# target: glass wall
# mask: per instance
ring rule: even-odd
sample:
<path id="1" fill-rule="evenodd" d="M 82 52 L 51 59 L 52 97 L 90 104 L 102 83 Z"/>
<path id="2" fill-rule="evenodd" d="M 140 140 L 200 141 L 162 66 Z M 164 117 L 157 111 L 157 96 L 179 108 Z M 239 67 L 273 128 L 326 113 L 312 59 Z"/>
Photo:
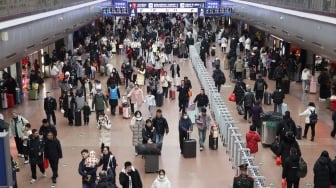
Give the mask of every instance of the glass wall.
<path id="1" fill-rule="evenodd" d="M 243 0 L 246 1 L 254 2 L 262 4 L 269 5 L 286 8 L 292 8 L 300 10 L 305 10 L 323 13 L 334 14 L 336 14 L 336 0 Z"/>

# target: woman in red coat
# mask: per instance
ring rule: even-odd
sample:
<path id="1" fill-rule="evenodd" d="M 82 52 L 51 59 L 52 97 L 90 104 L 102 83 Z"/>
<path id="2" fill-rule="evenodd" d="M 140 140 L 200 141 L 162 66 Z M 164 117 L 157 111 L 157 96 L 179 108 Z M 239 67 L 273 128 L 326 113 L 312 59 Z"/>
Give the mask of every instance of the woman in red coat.
<path id="1" fill-rule="evenodd" d="M 131 60 L 133 52 L 132 48 L 128 47 L 126 51 L 126 56 L 129 60 L 130 63 L 131 61 Z"/>
<path id="2" fill-rule="evenodd" d="M 250 149 L 250 153 L 253 154 L 257 152 L 258 152 L 258 142 L 262 141 L 260 136 L 256 131 L 256 126 L 252 125 L 250 127 L 250 131 L 246 133 L 246 137 L 247 147 L 248 148 Z"/>

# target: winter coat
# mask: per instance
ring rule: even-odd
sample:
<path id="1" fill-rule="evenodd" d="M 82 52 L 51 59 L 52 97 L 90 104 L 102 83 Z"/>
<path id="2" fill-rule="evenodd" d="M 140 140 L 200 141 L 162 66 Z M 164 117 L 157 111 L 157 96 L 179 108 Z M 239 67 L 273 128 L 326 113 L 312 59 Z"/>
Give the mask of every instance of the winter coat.
<path id="1" fill-rule="evenodd" d="M 284 178 L 288 181 L 298 181 L 299 177 L 297 176 L 298 172 L 299 163 L 300 157 L 297 155 L 291 155 L 285 159 L 283 159 L 283 165 L 282 178 Z"/>
<path id="2" fill-rule="evenodd" d="M 234 93 L 236 97 L 236 101 L 239 102 L 241 102 L 244 97 L 246 89 L 246 84 L 243 82 L 237 82 L 234 88 L 233 93 Z"/>
<path id="3" fill-rule="evenodd" d="M 128 97 L 132 98 L 131 99 L 131 103 L 140 105 L 144 103 L 144 98 L 142 89 L 138 88 L 139 89 L 133 88 L 128 95 Z"/>
<path id="4" fill-rule="evenodd" d="M 107 171 L 108 165 L 112 170 L 115 176 L 115 169 L 117 165 L 116 159 L 110 151 L 109 153 L 105 155 L 106 154 L 102 154 L 102 155 L 99 161 L 98 166 L 101 166 L 102 164 L 102 169 L 103 171 Z"/>
<path id="5" fill-rule="evenodd" d="M 155 127 L 152 126 L 150 127 L 145 126 L 142 130 L 142 136 L 143 140 L 142 142 L 143 144 L 147 144 L 149 140 L 150 138 L 153 143 L 155 143 L 156 139 L 156 131 Z"/>
<path id="6" fill-rule="evenodd" d="M 301 116 L 306 116 L 305 119 L 305 123 L 308 124 L 310 123 L 310 119 L 309 116 L 311 115 L 312 111 L 316 111 L 314 112 L 317 113 L 316 108 L 312 106 L 308 106 L 308 108 L 303 112 L 298 115 Z"/>
<path id="7" fill-rule="evenodd" d="M 146 69 L 142 70 L 138 70 L 137 74 L 137 78 L 136 83 L 140 86 L 141 86 L 145 85 L 145 77 Z"/>
<path id="8" fill-rule="evenodd" d="M 169 86 L 169 82 L 172 82 L 172 78 L 171 80 L 170 76 L 166 75 L 168 76 L 161 76 L 160 82 L 162 87 L 168 88 L 167 87 Z"/>
<path id="9" fill-rule="evenodd" d="M 163 117 L 156 117 L 152 119 L 152 123 L 156 130 L 156 133 L 162 135 L 164 135 L 164 133 L 168 134 L 169 130 L 168 124 L 166 119 Z"/>
<path id="10" fill-rule="evenodd" d="M 197 101 L 197 107 L 207 107 L 209 103 L 209 100 L 207 95 L 205 94 L 198 94 L 195 98 L 193 102 L 196 103 Z"/>
<path id="11" fill-rule="evenodd" d="M 177 91 L 179 92 L 178 99 L 181 101 L 186 100 L 190 97 L 188 95 L 189 87 L 188 87 L 184 85 L 185 86 L 179 86 L 177 89 Z"/>
<path id="12" fill-rule="evenodd" d="M 130 128 L 132 132 L 132 144 L 133 146 L 137 146 L 138 144 L 142 144 L 143 140 L 142 134 L 142 130 L 145 126 L 145 121 L 143 119 L 139 121 L 136 120 L 136 117 L 133 117 L 131 121 Z"/>
<path id="13" fill-rule="evenodd" d="M 43 159 L 44 145 L 43 138 L 42 140 L 39 136 L 35 137 L 32 135 L 31 134 L 28 138 L 27 146 L 29 151 L 28 152 L 30 164 L 31 163 L 39 164 L 42 163 Z M 40 152 L 40 156 L 39 154 Z"/>
<path id="14" fill-rule="evenodd" d="M 138 171 L 133 166 L 131 172 L 127 173 L 125 169 L 122 169 L 122 170 L 119 175 L 119 183 L 121 184 L 122 188 L 129 188 L 129 181 L 131 177 L 132 187 L 133 188 L 141 188 L 143 187 L 140 175 Z"/>
<path id="15" fill-rule="evenodd" d="M 209 128 L 211 125 L 211 117 L 208 115 L 205 116 L 199 115 L 196 119 L 195 121 L 197 126 L 199 130 L 202 130 L 209 129 Z"/>
<path id="16" fill-rule="evenodd" d="M 295 137 L 288 137 L 286 136 L 280 143 L 279 148 L 277 152 L 277 156 L 281 156 L 282 159 L 286 159 L 290 154 L 290 150 L 293 146 L 294 147 L 298 150 L 297 151 L 298 156 L 301 156 L 301 151 L 297 141 L 296 142 Z"/>
<path id="17" fill-rule="evenodd" d="M 255 103 L 255 98 L 253 93 L 251 92 L 246 92 L 242 100 L 244 104 L 245 107 L 253 107 L 253 106 Z"/>
<path id="18" fill-rule="evenodd" d="M 276 90 L 272 93 L 272 95 L 273 103 L 278 104 L 282 104 L 285 97 L 282 91 Z"/>
<path id="19" fill-rule="evenodd" d="M 147 95 L 145 98 L 145 102 L 148 107 L 151 106 L 156 106 L 155 96 L 153 95 Z"/>
<path id="20" fill-rule="evenodd" d="M 302 71 L 301 78 L 301 80 L 306 81 L 304 80 L 309 80 L 311 76 L 310 70 L 306 68 Z"/>
<path id="21" fill-rule="evenodd" d="M 234 70 L 237 72 L 243 72 L 244 70 L 244 64 L 242 60 L 241 59 L 237 59 L 235 63 L 234 64 Z"/>
<path id="22" fill-rule="evenodd" d="M 84 179 L 89 175 L 91 176 L 90 180 L 90 184 L 96 181 L 97 174 L 96 176 L 97 168 L 97 166 L 93 167 L 95 168 L 90 167 L 86 167 L 85 164 L 85 159 L 81 159 L 83 160 L 79 163 L 78 169 L 78 173 L 82 176 L 82 181 L 84 184 L 88 184 L 87 183 Z"/>
<path id="23" fill-rule="evenodd" d="M 52 132 L 55 138 L 56 136 L 57 138 L 57 130 L 55 126 L 54 125 L 50 125 L 50 124 L 46 126 L 45 125 L 41 125 L 39 131 L 39 135 L 42 135 L 44 139 L 47 139 L 47 136 L 48 132 Z"/>
<path id="24" fill-rule="evenodd" d="M 55 98 L 52 97 L 48 98 L 48 97 L 44 99 L 44 110 L 47 112 L 51 112 L 57 109 L 57 103 L 55 99 Z"/>
<path id="25" fill-rule="evenodd" d="M 253 131 L 250 131 L 246 133 L 246 137 L 247 147 L 248 148 L 250 149 L 250 153 L 253 154 L 257 152 L 258 152 L 258 142 L 262 141 L 260 136 L 257 132 Z"/>
<path id="26" fill-rule="evenodd" d="M 103 119 L 98 119 L 97 126 L 98 124 L 98 128 L 100 131 L 99 145 L 104 144 L 106 146 L 110 146 L 111 144 L 111 130 L 110 132 L 111 126 L 111 122 L 106 114 Z"/>
<path id="27" fill-rule="evenodd" d="M 263 91 L 267 89 L 268 87 L 268 86 L 264 79 L 260 78 L 262 79 L 259 78 L 255 81 L 254 88 L 253 90 L 255 91 Z M 262 89 L 260 90 L 260 88 L 258 88 L 258 86 L 261 82 L 263 85 Z"/>
<path id="28" fill-rule="evenodd" d="M 118 100 L 120 98 L 120 94 L 119 87 L 117 86 L 113 86 L 115 87 L 110 87 L 108 88 L 109 92 L 109 99 L 114 100 Z"/>
<path id="29" fill-rule="evenodd" d="M 102 93 L 98 93 L 94 95 L 92 102 L 92 109 L 95 109 L 96 111 L 99 110 L 104 110 L 106 105 L 106 107 L 108 106 L 105 95 Z"/>
<path id="30" fill-rule="evenodd" d="M 9 133 L 15 137 L 16 137 L 15 126 L 17 126 L 17 129 L 18 137 L 21 138 L 25 135 L 23 134 L 24 128 L 27 123 L 29 123 L 28 120 L 27 120 L 23 117 L 19 115 L 18 114 L 17 119 L 16 124 L 14 119 L 12 119 L 10 120 L 9 129 Z"/>
<path id="31" fill-rule="evenodd" d="M 290 131 L 293 132 L 294 136 L 298 135 L 297 134 L 297 130 L 295 122 L 292 119 L 292 118 L 284 116 L 282 121 L 280 121 L 279 125 L 278 123 L 276 135 L 281 137 L 282 140 L 285 137 L 286 133 Z"/>
<path id="32" fill-rule="evenodd" d="M 254 121 L 258 121 L 262 118 L 260 118 L 260 114 L 263 113 L 263 110 L 261 106 L 259 105 L 254 105 L 252 108 L 252 120 Z"/>
<path id="33" fill-rule="evenodd" d="M 177 63 L 173 63 L 170 67 L 170 71 L 171 71 L 172 78 L 175 78 L 175 76 L 180 77 L 180 67 Z"/>
<path id="34" fill-rule="evenodd" d="M 166 176 L 162 179 L 158 176 L 157 177 L 153 182 L 151 188 L 171 188 L 171 184 L 169 180 Z"/>
<path id="35" fill-rule="evenodd" d="M 315 163 L 313 168 L 314 176 L 314 188 L 329 188 L 330 182 L 331 184 L 331 178 L 335 169 L 334 169 L 332 164 L 330 158 L 322 156 L 320 157 L 319 157 Z"/>
<path id="36" fill-rule="evenodd" d="M 57 160 L 63 157 L 62 152 L 60 141 L 56 138 L 54 138 L 51 140 L 47 139 L 45 142 L 44 154 L 46 158 L 48 158 L 50 160 Z"/>

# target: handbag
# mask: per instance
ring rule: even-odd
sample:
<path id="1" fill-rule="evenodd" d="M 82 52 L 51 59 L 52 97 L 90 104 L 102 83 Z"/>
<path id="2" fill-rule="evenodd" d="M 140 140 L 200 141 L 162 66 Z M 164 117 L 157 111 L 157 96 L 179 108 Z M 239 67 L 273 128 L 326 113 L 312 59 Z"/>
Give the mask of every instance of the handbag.
<path id="1" fill-rule="evenodd" d="M 235 102 L 236 101 L 236 97 L 235 93 L 231 93 L 228 99 L 229 99 L 229 101 Z"/>
<path id="2" fill-rule="evenodd" d="M 44 169 L 48 169 L 49 165 L 49 163 L 48 158 L 45 157 L 43 161 L 43 165 Z"/>
<path id="3" fill-rule="evenodd" d="M 280 156 L 277 156 L 276 159 L 276 165 L 280 166 L 282 164 L 282 160 Z"/>
<path id="4" fill-rule="evenodd" d="M 189 97 L 193 96 L 192 95 L 192 91 L 193 90 L 189 89 L 188 94 Z"/>

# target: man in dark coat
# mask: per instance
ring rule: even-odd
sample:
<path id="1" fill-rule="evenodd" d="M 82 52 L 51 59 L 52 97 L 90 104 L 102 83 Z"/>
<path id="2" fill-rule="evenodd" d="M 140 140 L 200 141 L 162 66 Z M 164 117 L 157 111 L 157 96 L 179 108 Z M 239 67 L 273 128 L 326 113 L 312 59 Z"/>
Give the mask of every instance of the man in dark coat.
<path id="1" fill-rule="evenodd" d="M 169 127 L 166 118 L 165 119 L 162 115 L 162 110 L 160 109 L 159 108 L 156 112 L 156 116 L 152 119 L 152 123 L 156 130 L 156 143 L 159 144 L 161 150 L 163 141 L 164 134 L 168 134 L 169 132 Z"/>
<path id="2" fill-rule="evenodd" d="M 179 105 L 179 111 L 182 112 L 180 111 L 185 111 L 186 107 L 187 108 L 189 96 L 188 97 L 189 86 L 188 88 L 185 84 L 185 81 L 183 80 L 181 80 L 181 84 L 177 89 L 177 90 L 179 93 L 178 97 Z"/>
<path id="3" fill-rule="evenodd" d="M 138 170 L 133 167 L 131 162 L 127 161 L 124 165 L 124 170 L 123 168 L 119 175 L 119 181 L 122 187 L 123 188 L 141 188 L 143 187 L 141 178 L 139 173 Z"/>
<path id="4" fill-rule="evenodd" d="M 290 152 L 291 148 L 296 148 L 297 150 L 297 155 L 300 156 L 301 156 L 301 151 L 298 142 L 297 142 L 293 133 L 294 132 L 288 131 L 286 134 L 286 135 L 283 140 L 283 141 L 280 142 L 279 148 L 277 152 L 277 156 L 281 156 L 281 159 L 286 159 L 290 156 Z M 284 165 L 284 163 L 281 164 Z"/>
<path id="5" fill-rule="evenodd" d="M 56 99 L 50 96 L 50 92 L 47 92 L 47 96 L 44 100 L 44 108 L 48 122 L 50 123 L 50 122 L 51 117 L 55 126 L 56 124 L 56 120 L 55 111 L 57 108 L 57 104 Z"/>
<path id="6" fill-rule="evenodd" d="M 237 105 L 241 105 L 242 100 L 244 97 L 246 90 L 246 85 L 243 81 L 242 79 L 239 79 L 234 88 L 233 93 L 235 94 L 236 98 L 236 103 Z"/>
<path id="7" fill-rule="evenodd" d="M 330 184 L 332 180 L 333 174 L 335 174 L 335 169 L 332 164 L 328 151 L 323 151 L 320 156 L 315 163 L 314 168 L 313 166 L 314 178 L 314 188 L 329 188 Z"/>
<path id="8" fill-rule="evenodd" d="M 55 137 L 53 132 L 51 131 L 47 133 L 47 139 L 45 142 L 45 156 L 49 161 L 49 163 L 53 173 L 52 180 L 53 183 L 56 183 L 56 179 L 58 176 L 58 169 L 59 159 L 61 159 L 63 157 L 62 152 L 60 141 Z"/>
<path id="9" fill-rule="evenodd" d="M 248 88 L 247 91 L 244 96 L 242 100 L 242 101 L 244 105 L 245 112 L 244 119 L 246 120 L 250 118 L 252 114 L 252 108 L 255 103 L 255 101 L 254 94 L 252 93 L 250 88 Z"/>
<path id="10" fill-rule="evenodd" d="M 286 135 L 286 133 L 290 131 L 293 132 L 293 133 L 296 138 L 297 132 L 297 130 L 296 125 L 293 119 L 291 118 L 290 113 L 289 111 L 286 111 L 284 117 L 283 115 L 283 120 L 278 124 L 277 128 L 276 137 L 278 138 L 280 135 L 280 141 L 284 139 Z"/>
<path id="11" fill-rule="evenodd" d="M 50 124 L 47 119 L 43 119 L 42 122 L 42 124 L 39 130 L 39 135 L 43 136 L 43 139 L 46 140 L 47 140 L 47 136 L 48 132 L 52 132 L 53 134 L 53 136 L 57 137 L 57 132 L 56 127 Z"/>
<path id="12" fill-rule="evenodd" d="M 206 108 L 209 104 L 209 100 L 207 95 L 205 93 L 204 89 L 202 88 L 200 93 L 196 96 L 193 102 L 193 103 L 197 103 L 198 112 L 200 113 L 202 108 Z"/>
<path id="13" fill-rule="evenodd" d="M 260 74 L 258 78 L 255 82 L 254 87 L 255 96 L 256 100 L 262 101 L 264 93 L 264 92 L 268 87 L 267 83 L 266 82 L 262 77 Z"/>
<path id="14" fill-rule="evenodd" d="M 287 183 L 287 187 L 293 188 L 291 187 L 294 186 L 294 188 L 298 188 L 299 186 L 300 177 L 297 176 L 298 172 L 299 164 L 300 157 L 298 156 L 298 152 L 296 148 L 294 147 L 290 149 L 290 155 L 285 160 L 284 158 L 283 166 L 282 177 L 284 180 L 285 178 Z"/>
<path id="15" fill-rule="evenodd" d="M 280 87 L 278 88 L 277 86 L 277 89 L 272 93 L 272 97 L 274 105 L 274 112 L 277 112 L 278 109 L 281 114 L 282 110 L 282 104 L 285 97 L 284 94 L 280 88 Z"/>

